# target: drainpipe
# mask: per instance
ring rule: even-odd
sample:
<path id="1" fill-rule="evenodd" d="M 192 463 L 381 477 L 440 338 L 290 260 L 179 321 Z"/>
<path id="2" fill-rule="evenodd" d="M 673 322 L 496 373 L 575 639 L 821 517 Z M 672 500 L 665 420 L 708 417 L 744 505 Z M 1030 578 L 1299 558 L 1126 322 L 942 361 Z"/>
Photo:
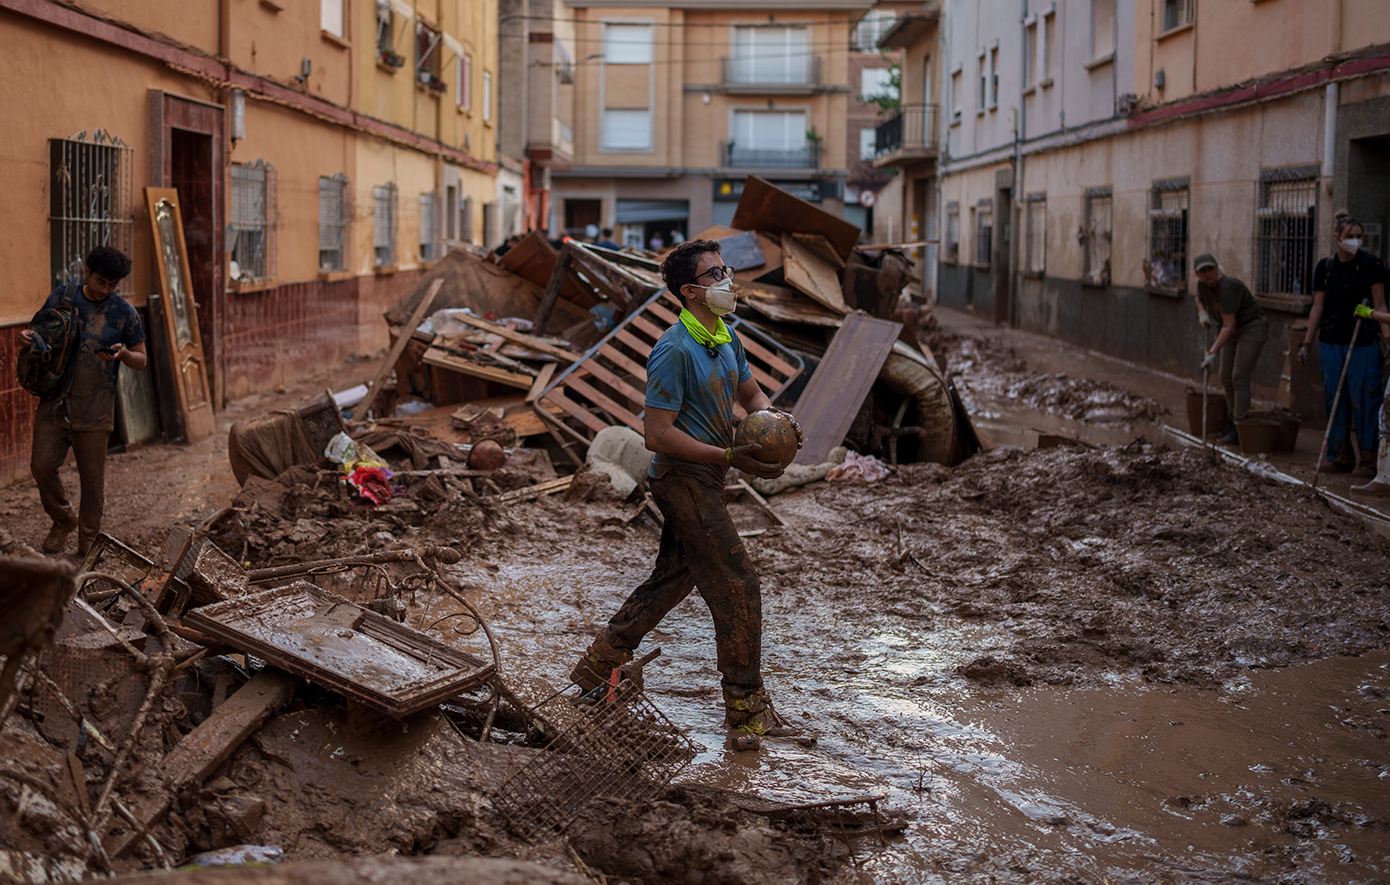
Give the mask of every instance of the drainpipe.
<path id="1" fill-rule="evenodd" d="M 1026 223 L 1024 204 L 1021 198 L 1024 191 L 1024 162 L 1022 152 L 1022 139 L 1026 126 L 1026 97 L 1023 92 L 1027 87 L 1027 70 L 1021 66 L 1017 109 L 1013 121 L 1013 154 L 1014 176 L 1011 212 L 1013 216 L 1010 249 L 1014 257 L 1021 256 L 1024 240 L 1023 224 Z M 1022 261 L 1015 260 L 1010 263 L 1009 298 L 1010 302 L 1008 321 L 1010 326 L 1014 325 L 1015 313 L 1019 293 Z M 1028 10 L 1028 0 L 1020 0 L 1022 9 L 1019 24 L 1019 33 L 1023 34 Z M 1027 59 L 1031 66 L 1037 59 Z M 1043 36 L 1039 31 L 1040 43 Z"/>

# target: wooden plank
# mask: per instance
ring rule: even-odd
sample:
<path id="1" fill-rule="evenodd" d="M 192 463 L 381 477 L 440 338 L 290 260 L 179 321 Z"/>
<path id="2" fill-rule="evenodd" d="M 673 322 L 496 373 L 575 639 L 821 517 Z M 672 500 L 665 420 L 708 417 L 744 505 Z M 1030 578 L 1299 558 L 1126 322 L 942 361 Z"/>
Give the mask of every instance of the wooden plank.
<path id="1" fill-rule="evenodd" d="M 755 232 L 746 231 L 722 237 L 717 240 L 721 248 L 720 254 L 726 264 L 738 271 L 764 266 L 766 260 Z"/>
<path id="2" fill-rule="evenodd" d="M 666 330 L 639 314 L 630 318 L 630 328 L 634 327 L 648 334 L 655 340 L 659 340 Z"/>
<path id="3" fill-rule="evenodd" d="M 774 233 L 795 232 L 823 234 L 841 257 L 848 257 L 860 236 L 860 228 L 754 175 L 749 175 L 745 180 L 742 193 L 731 226 L 738 229 Z"/>
<path id="4" fill-rule="evenodd" d="M 589 411 L 563 395 L 558 388 L 543 395 L 540 401 L 553 403 L 584 424 L 587 428 L 596 433 L 610 426 L 609 422 L 601 420 L 595 416 Z"/>
<path id="5" fill-rule="evenodd" d="M 275 669 L 262 669 L 191 732 L 159 763 L 159 778 L 163 788 L 137 802 L 132 811 L 141 828 L 148 830 L 167 813 L 176 794 L 184 788 L 202 783 L 272 714 L 290 700 L 300 680 Z M 141 837 L 139 831 L 127 823 L 125 831 L 104 841 L 106 850 L 111 858 L 122 857 Z"/>
<path id="6" fill-rule="evenodd" d="M 744 479 L 739 479 L 728 488 L 748 495 L 758 507 L 779 525 L 784 527 L 788 525 L 785 520 L 771 508 L 766 499 L 762 496 Z"/>
<path id="7" fill-rule="evenodd" d="M 749 362 L 750 373 L 758 382 L 763 391 L 775 391 L 780 385 L 780 381 L 755 364 Z"/>
<path id="8" fill-rule="evenodd" d="M 586 381 L 571 376 L 566 382 L 567 388 L 583 395 L 596 405 L 605 410 L 609 415 L 641 433 L 645 433 L 641 419 L 620 404 L 597 389 Z"/>
<path id="9" fill-rule="evenodd" d="M 483 319 L 456 312 L 452 318 L 457 321 L 497 335 L 506 340 L 525 347 L 554 357 L 568 363 L 577 361 L 582 355 L 553 344 L 535 336 L 516 331 L 506 326 Z"/>
<path id="10" fill-rule="evenodd" d="M 630 358 L 623 352 L 609 344 L 599 348 L 598 353 L 618 366 L 625 369 L 640 380 L 645 385 L 647 378 L 645 366 Z"/>
<path id="11" fill-rule="evenodd" d="M 607 384 L 623 395 L 631 403 L 636 404 L 637 411 L 641 411 L 645 404 L 645 381 L 640 389 L 605 366 L 597 360 L 590 360 L 586 367 L 593 376 Z"/>
<path id="12" fill-rule="evenodd" d="M 484 365 L 450 353 L 437 346 L 431 346 L 422 357 L 423 363 L 467 375 L 493 381 L 529 391 L 534 381 L 533 376 L 523 373 L 516 372 L 500 367 Z"/>
<path id="13" fill-rule="evenodd" d="M 568 489 L 572 483 L 574 477 L 571 475 L 551 480 L 532 486 L 507 492 L 498 497 L 499 502 L 506 503 L 531 499 L 544 494 L 548 494 Z"/>
<path id="14" fill-rule="evenodd" d="M 840 314 L 849 312 L 842 295 L 842 288 L 837 269 L 824 258 L 797 238 L 789 234 L 783 234 L 784 263 L 783 270 L 788 283 L 818 303 Z"/>
<path id="15" fill-rule="evenodd" d="M 777 372 L 784 378 L 794 375 L 798 372 L 797 368 L 787 363 L 775 354 L 747 336 L 740 335 L 745 351 L 761 360 L 773 371 Z"/>
<path id="16" fill-rule="evenodd" d="M 526 403 L 534 402 L 549 384 L 555 373 L 557 364 L 553 363 L 549 363 L 543 366 L 533 383 L 525 398 Z"/>
<path id="17" fill-rule="evenodd" d="M 533 324 L 534 329 L 540 334 L 544 334 L 547 324 L 568 274 L 571 251 L 567 248 L 562 250 L 558 259 L 555 264 L 538 308 Z"/>
<path id="18" fill-rule="evenodd" d="M 411 340 L 413 332 L 423 321 L 444 282 L 442 278 L 435 280 L 416 308 L 369 385 L 367 394 L 353 415 L 365 418 L 380 392 L 381 386 L 387 374 L 391 371 Z"/>
<path id="19" fill-rule="evenodd" d="M 679 321 L 679 304 L 673 309 L 659 301 L 652 304 L 648 309 L 649 313 L 665 322 L 669 325 L 673 325 Z"/>
<path id="20" fill-rule="evenodd" d="M 901 324 L 852 313 L 846 317 L 801 395 L 794 411 L 805 433 L 805 442 L 794 463 L 817 464 L 823 462 L 833 447 L 840 445 L 856 414 L 867 396 L 896 340 Z"/>
<path id="21" fill-rule="evenodd" d="M 613 339 L 620 341 L 630 347 L 645 359 L 650 356 L 651 349 L 654 347 L 655 341 L 646 341 L 634 335 L 625 328 L 616 330 L 613 334 Z"/>

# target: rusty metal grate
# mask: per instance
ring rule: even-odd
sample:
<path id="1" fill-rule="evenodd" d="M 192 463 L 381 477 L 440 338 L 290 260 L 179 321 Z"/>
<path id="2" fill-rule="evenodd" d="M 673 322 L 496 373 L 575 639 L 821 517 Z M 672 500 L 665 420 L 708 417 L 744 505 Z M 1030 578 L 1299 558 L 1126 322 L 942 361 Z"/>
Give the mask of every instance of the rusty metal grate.
<path id="1" fill-rule="evenodd" d="M 681 729 L 668 720 L 632 681 L 624 681 L 596 703 L 579 702 L 578 690 L 556 694 L 532 710 L 533 723 L 550 739 L 547 746 L 500 787 L 496 804 L 518 830 L 537 838 L 560 834 L 588 803 L 597 798 L 631 800 L 655 796 L 696 756 L 697 748 Z"/>

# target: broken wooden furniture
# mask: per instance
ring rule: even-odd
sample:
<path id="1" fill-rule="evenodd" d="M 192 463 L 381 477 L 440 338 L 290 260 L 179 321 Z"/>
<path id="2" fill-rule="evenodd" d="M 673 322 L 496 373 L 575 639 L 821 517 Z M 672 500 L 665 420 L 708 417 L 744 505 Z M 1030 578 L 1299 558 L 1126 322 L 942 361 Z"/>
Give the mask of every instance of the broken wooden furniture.
<path id="1" fill-rule="evenodd" d="M 596 433 L 611 425 L 626 425 L 640 434 L 644 432 L 642 415 L 645 410 L 646 362 L 657 339 L 679 320 L 680 302 L 664 288 L 616 325 L 614 329 L 578 361 L 559 373 L 533 404 L 538 415 L 554 429 L 557 441 L 567 449 L 576 442 L 585 448 Z M 730 316 L 725 322 L 740 335 L 751 373 L 772 400 L 802 372 L 801 358 L 762 332 Z M 565 415 L 564 420 L 555 418 L 551 406 Z"/>
<path id="2" fill-rule="evenodd" d="M 495 670 L 494 664 L 454 648 L 305 581 L 296 582 L 188 612 L 185 625 L 389 716 L 401 718 L 485 683 Z"/>
<path id="3" fill-rule="evenodd" d="M 832 448 L 840 445 L 870 390 L 896 340 L 901 324 L 877 319 L 863 314 L 850 314 L 844 321 L 799 398 L 794 412 L 804 431 L 805 441 L 794 462 L 800 464 L 818 464 L 825 460 Z"/>

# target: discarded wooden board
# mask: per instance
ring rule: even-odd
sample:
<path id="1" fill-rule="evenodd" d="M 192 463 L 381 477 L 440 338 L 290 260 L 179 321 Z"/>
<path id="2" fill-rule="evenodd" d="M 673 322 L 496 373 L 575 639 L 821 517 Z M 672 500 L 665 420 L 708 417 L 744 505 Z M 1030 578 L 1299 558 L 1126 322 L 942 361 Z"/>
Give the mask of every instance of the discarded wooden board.
<path id="1" fill-rule="evenodd" d="M 554 270 L 561 255 L 549 243 L 541 231 L 533 231 L 497 259 L 497 264 L 519 277 L 545 289 L 554 276 Z M 592 307 L 598 302 L 572 275 L 565 274 L 555 295 L 584 309 Z M 543 326 L 537 323 L 536 330 L 543 333 Z M 547 317 L 554 305 L 551 300 L 551 309 L 546 310 Z"/>
<path id="2" fill-rule="evenodd" d="M 184 788 L 203 783 L 270 715 L 290 701 L 298 682 L 293 676 L 271 669 L 261 671 L 212 712 L 210 716 L 187 735 L 159 763 L 156 776 L 161 788 L 135 803 L 131 813 L 139 827 L 121 821 L 117 831 L 107 836 L 105 846 L 108 855 L 114 858 L 121 857 L 155 824 L 167 813 L 175 796 Z"/>
<path id="3" fill-rule="evenodd" d="M 731 226 L 738 229 L 777 233 L 794 232 L 823 234 L 842 259 L 848 257 L 860 234 L 860 228 L 835 216 L 757 176 L 749 175 L 745 181 L 739 203 Z"/>
<path id="4" fill-rule="evenodd" d="M 184 624 L 278 667 L 398 719 L 430 706 L 484 682 L 493 673 L 494 664 L 442 643 L 425 634 L 376 613 L 365 610 L 304 580 L 194 610 L 185 617 Z M 362 611 L 360 626 L 347 630 L 330 620 L 336 608 Z"/>
<path id="5" fill-rule="evenodd" d="M 823 306 L 842 315 L 848 312 L 843 296 L 837 268 L 817 249 L 807 244 L 803 239 L 785 233 L 782 242 L 784 263 L 783 270 L 787 283 Z"/>
<path id="6" fill-rule="evenodd" d="M 827 327 L 839 327 L 843 321 L 844 315 L 831 310 L 792 289 L 764 284 L 755 284 L 750 287 L 740 287 L 740 297 L 752 308 L 770 319 L 781 322 Z"/>
<path id="7" fill-rule="evenodd" d="M 509 491 L 498 497 L 499 502 L 508 503 L 532 499 L 544 495 L 567 490 L 573 482 L 573 475 L 569 475 L 524 488 Z"/>
<path id="8" fill-rule="evenodd" d="M 794 412 L 804 431 L 806 442 L 793 463 L 818 464 L 827 458 L 831 449 L 840 444 L 869 392 L 896 340 L 901 324 L 858 314 L 847 316 L 799 398 Z"/>
<path id="9" fill-rule="evenodd" d="M 481 362 L 449 351 L 438 345 L 433 345 L 425 351 L 422 360 L 425 364 L 517 388 L 529 391 L 535 379 L 532 375 L 498 365 Z"/>
<path id="10" fill-rule="evenodd" d="M 355 416 L 365 418 L 380 393 L 382 385 L 388 373 L 394 369 L 398 360 L 411 340 L 413 332 L 423 321 L 433 304 L 443 283 L 443 279 L 436 279 L 416 307 L 410 318 L 369 385 L 367 394 L 354 412 Z"/>
<path id="11" fill-rule="evenodd" d="M 645 410 L 646 362 L 658 338 L 679 321 L 680 302 L 664 288 L 623 320 L 579 361 L 562 371 L 533 403 L 538 414 L 555 428 L 586 444 L 595 434 L 611 425 L 620 424 L 644 434 L 642 415 Z M 801 372 L 801 360 L 782 345 L 755 329 L 729 316 L 725 322 L 737 332 L 743 344 L 751 372 L 765 392 L 773 399 Z M 568 420 L 556 420 L 546 406 L 558 407 Z"/>
<path id="12" fill-rule="evenodd" d="M 755 232 L 740 232 L 717 240 L 721 248 L 720 255 L 726 265 L 737 271 L 763 267 L 767 261 Z"/>
<path id="13" fill-rule="evenodd" d="M 577 360 L 581 355 L 551 341 L 514 330 L 506 326 L 478 317 L 474 317 L 459 313 L 453 316 L 454 320 L 484 331 L 497 335 L 506 340 L 554 357 L 567 363 Z"/>
<path id="14" fill-rule="evenodd" d="M 755 505 L 780 526 L 786 527 L 787 523 L 779 514 L 774 511 L 764 497 L 760 494 L 744 479 L 740 479 L 726 487 L 726 492 L 730 491 L 747 495 Z"/>

